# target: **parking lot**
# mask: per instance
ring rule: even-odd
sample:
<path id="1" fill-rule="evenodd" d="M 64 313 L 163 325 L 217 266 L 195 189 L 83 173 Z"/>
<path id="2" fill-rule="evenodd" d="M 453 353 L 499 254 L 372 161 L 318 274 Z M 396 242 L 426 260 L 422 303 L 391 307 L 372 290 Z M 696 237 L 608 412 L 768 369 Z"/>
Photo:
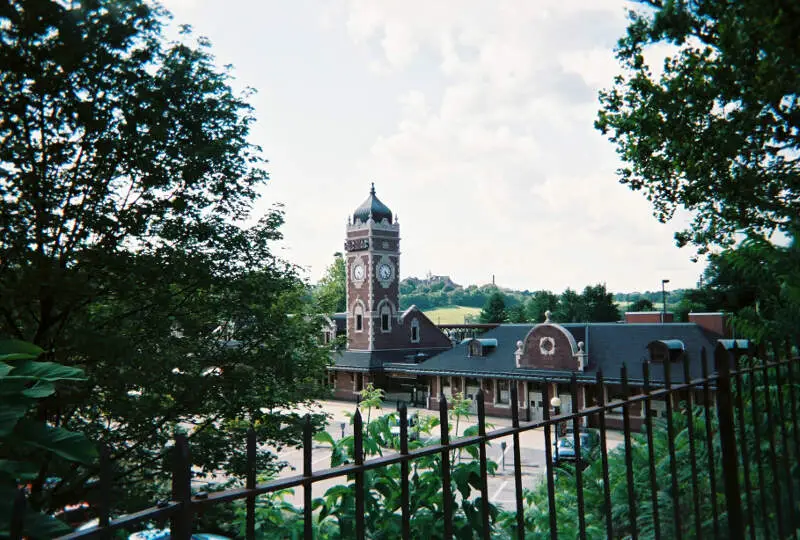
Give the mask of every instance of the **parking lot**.
<path id="1" fill-rule="evenodd" d="M 493 441 L 488 448 L 487 457 L 498 464 L 497 474 L 488 478 L 488 491 L 491 502 L 512 510 L 515 504 L 515 486 L 513 472 L 513 445 L 511 437 Z M 521 434 L 520 439 L 523 488 L 532 489 L 543 479 L 545 459 L 544 433 L 542 429 L 534 429 Z M 335 401 L 320 402 L 321 410 L 331 416 L 326 429 L 336 441 L 342 438 L 341 423 L 345 424 L 345 436 L 352 435 L 352 427 L 345 413 L 355 412 L 355 403 Z M 282 472 L 281 477 L 295 475 L 302 470 L 302 449 L 291 449 L 280 452 L 279 457 L 290 465 Z M 320 470 L 330 467 L 330 450 L 324 445 L 315 442 L 312 457 L 312 470 Z M 314 483 L 313 497 L 321 497 L 330 487 L 344 482 L 344 477 Z M 487 430 L 511 425 L 510 419 L 505 418 L 487 417 Z M 622 442 L 621 435 L 611 431 L 606 438 L 610 450 Z M 293 496 L 286 499 L 298 506 L 302 506 L 303 490 L 298 488 Z M 462 419 L 459 425 L 459 433 L 463 433 L 463 429 L 476 424 L 476 416 L 471 416 L 466 422 Z M 437 415 L 436 411 L 410 408 L 409 415 L 417 412 L 421 415 Z M 393 407 L 378 411 L 372 410 L 372 417 L 394 411 Z M 502 448 L 502 442 L 506 443 L 505 457 Z M 386 450 L 386 455 L 392 454 L 392 450 Z"/>

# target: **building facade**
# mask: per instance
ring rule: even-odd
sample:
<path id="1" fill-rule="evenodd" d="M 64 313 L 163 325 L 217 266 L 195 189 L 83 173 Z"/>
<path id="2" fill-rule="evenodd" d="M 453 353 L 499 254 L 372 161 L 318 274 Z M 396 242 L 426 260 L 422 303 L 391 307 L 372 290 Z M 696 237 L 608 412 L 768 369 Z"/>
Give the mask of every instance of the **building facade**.
<path id="1" fill-rule="evenodd" d="M 624 322 L 558 324 L 549 319 L 537 324 L 473 325 L 478 332 L 470 338 L 466 328 L 439 328 L 414 306 L 400 312 L 399 300 L 400 240 L 398 219 L 377 197 L 373 186 L 369 195 L 348 220 L 345 245 L 347 312 L 334 315 L 330 328 L 346 328 L 347 344 L 345 350 L 335 352 L 330 378 L 336 398 L 354 400 L 368 382 L 384 390 L 389 401 L 401 400 L 433 409 L 438 408 L 440 395 L 448 397 L 460 393 L 471 400 L 483 389 L 487 414 L 499 416 L 511 415 L 511 388 L 516 386 L 521 416 L 532 421 L 541 420 L 547 404 L 544 395 L 560 397 L 563 411 L 624 397 L 620 369 L 626 366 L 630 392 L 637 393 L 644 383 L 643 363 L 648 363 L 650 382 L 658 387 L 668 379 L 674 383 L 684 382 L 684 361 L 688 361 L 690 379 L 702 376 L 701 352 L 704 348 L 711 359 L 717 342 L 730 337 L 730 329 L 724 313 L 691 314 L 688 323 L 676 323 L 659 312 L 626 313 Z M 634 426 L 640 422 L 643 410 L 637 405 L 630 410 Z M 666 412 L 666 403 L 654 401 L 650 406 L 658 416 Z M 606 418 L 610 428 L 621 424 L 621 411 Z M 573 405 L 571 379 L 577 380 L 577 396 Z M 597 373 L 602 373 L 606 384 L 598 388 Z"/>
<path id="2" fill-rule="evenodd" d="M 419 310 L 413 306 L 401 312 L 399 308 L 400 241 L 399 224 L 389 208 L 378 199 L 373 185 L 367 198 L 348 219 L 345 242 L 346 295 L 347 312 L 334 315 L 334 320 L 343 320 L 346 331 L 346 349 L 335 353 L 331 380 L 336 398 L 356 399 L 358 394 L 369 382 L 384 389 L 390 397 L 396 394 L 415 403 L 427 403 L 429 386 L 418 382 L 417 377 L 387 372 L 382 368 L 391 363 L 416 364 L 451 348 L 451 341 Z"/>

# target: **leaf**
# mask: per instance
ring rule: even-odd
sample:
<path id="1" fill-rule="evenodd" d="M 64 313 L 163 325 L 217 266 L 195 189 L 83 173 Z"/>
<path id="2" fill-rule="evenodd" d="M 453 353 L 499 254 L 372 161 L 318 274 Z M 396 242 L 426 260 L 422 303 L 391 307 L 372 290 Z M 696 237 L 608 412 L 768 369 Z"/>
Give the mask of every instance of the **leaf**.
<path id="1" fill-rule="evenodd" d="M 55 386 L 51 382 L 40 380 L 33 387 L 23 390 L 22 393 L 25 396 L 31 398 L 43 398 L 52 395 L 55 391 Z"/>
<path id="2" fill-rule="evenodd" d="M 330 444 L 333 448 L 336 444 L 331 434 L 323 430 L 316 433 L 313 438 L 318 442 Z"/>
<path id="3" fill-rule="evenodd" d="M 97 455 L 96 448 L 83 434 L 72 432 L 62 428 L 45 425 L 28 419 L 23 419 L 18 422 L 13 436 L 18 439 L 20 443 L 50 451 L 66 459 L 86 464 L 92 463 Z"/>
<path id="4" fill-rule="evenodd" d="M 54 538 L 69 533 L 72 529 L 60 521 L 52 517 L 33 511 L 29 506 L 25 514 L 23 532 L 26 537 L 35 538 Z M 0 484 L 0 516 L 4 516 L 0 521 L 0 537 L 8 537 L 10 532 L 8 529 L 9 523 L 6 517 L 11 515 L 13 505 L 17 492 L 16 486 L 12 484 Z"/>
<path id="5" fill-rule="evenodd" d="M 66 381 L 82 381 L 87 380 L 82 369 L 66 366 L 52 362 L 46 362 L 24 361 L 14 367 L 13 371 L 5 378 L 12 379 L 37 379 L 51 382 Z"/>
<path id="6" fill-rule="evenodd" d="M 0 459 L 0 473 L 3 473 L 9 476 L 12 481 L 16 482 L 22 480 L 30 480 L 35 478 L 38 474 L 38 468 L 34 463 L 15 461 L 14 460 Z"/>
<path id="7" fill-rule="evenodd" d="M 12 366 L 3 362 L 0 362 L 0 378 L 5 377 L 13 368 Z"/>
<path id="8" fill-rule="evenodd" d="M 24 416 L 28 409 L 27 404 L 21 404 L 20 403 L 8 405 L 4 404 L 2 408 L 0 408 L 0 438 L 4 438 L 10 435 L 19 421 Z"/>
<path id="9" fill-rule="evenodd" d="M 0 340 L 0 358 L 6 355 L 21 354 L 37 357 L 45 351 L 34 344 L 18 340 Z"/>

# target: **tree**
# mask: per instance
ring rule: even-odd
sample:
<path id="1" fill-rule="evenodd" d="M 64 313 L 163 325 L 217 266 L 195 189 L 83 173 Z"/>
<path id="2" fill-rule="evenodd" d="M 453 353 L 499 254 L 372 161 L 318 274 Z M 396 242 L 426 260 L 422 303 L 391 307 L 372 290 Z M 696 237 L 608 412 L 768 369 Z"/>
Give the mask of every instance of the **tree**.
<path id="1" fill-rule="evenodd" d="M 795 234 L 787 247 L 777 246 L 761 238 L 750 238 L 737 247 L 712 255 L 703 277 L 704 286 L 685 295 L 685 300 L 693 307 L 697 306 L 707 311 L 726 311 L 734 314 L 733 323 L 738 335 L 745 335 L 755 340 L 781 339 L 796 332 L 797 322 L 800 318 L 800 242 Z"/>
<path id="2" fill-rule="evenodd" d="M 559 298 L 558 307 L 552 319 L 559 322 L 587 322 L 587 317 L 586 306 L 583 297 L 571 288 L 567 288 Z"/>
<path id="3" fill-rule="evenodd" d="M 508 322 L 513 323 L 524 323 L 528 321 L 527 313 L 524 304 L 520 303 L 521 304 L 516 304 L 508 308 L 507 313 L 508 318 Z"/>
<path id="4" fill-rule="evenodd" d="M 275 208 L 249 228 L 243 227 L 259 188 L 267 180 L 260 149 L 246 142 L 253 116 L 245 96 L 233 95 L 227 73 L 216 71 L 205 39 L 192 46 L 186 28 L 180 42 L 165 42 L 160 31 L 166 12 L 146 0 L 74 2 L 38 0 L 8 3 L 0 14 L 0 298 L 0 335 L 30 341 L 46 351 L 44 360 L 84 369 L 87 384 L 45 397 L 38 406 L 38 416 L 52 425 L 78 430 L 110 447 L 120 510 L 154 501 L 150 479 L 161 469 L 171 437 L 176 430 L 191 431 L 194 464 L 206 470 L 243 471 L 243 434 L 254 423 L 260 440 L 280 445 L 299 442 L 303 428 L 297 418 L 271 412 L 320 395 L 328 353 L 317 345 L 319 322 L 306 313 L 306 289 L 294 268 L 273 255 L 269 246 L 280 237 L 283 212 Z M 48 510 L 82 500 L 94 467 L 75 467 L 46 496 L 42 495 L 53 465 L 45 463 L 31 482 L 33 496 Z M 260 466 L 267 467 L 271 458 L 261 450 Z"/>
<path id="5" fill-rule="evenodd" d="M 583 293 L 583 300 L 586 310 L 586 320 L 589 322 L 615 322 L 620 320 L 620 313 L 613 299 L 613 294 L 607 291 L 605 284 L 600 284 L 593 286 L 586 286 Z"/>
<path id="6" fill-rule="evenodd" d="M 314 289 L 314 294 L 316 302 L 321 312 L 326 313 L 334 313 L 346 311 L 346 275 L 345 262 L 342 253 L 338 252 L 334 254 L 334 262 L 326 269 L 326 273 Z"/>
<path id="7" fill-rule="evenodd" d="M 626 166 L 619 170 L 620 181 L 635 190 L 643 190 L 654 205 L 656 218 L 666 223 L 680 207 L 692 212 L 695 217 L 690 227 L 675 234 L 679 244 L 695 243 L 703 253 L 710 245 L 730 246 L 740 231 L 754 237 L 769 238 L 774 231 L 788 232 L 797 225 L 800 212 L 800 43 L 797 38 L 800 6 L 797 2 L 757 0 L 746 2 L 681 2 L 654 0 L 639 0 L 649 9 L 631 13 L 627 34 L 619 42 L 615 53 L 624 70 L 611 88 L 600 93 L 601 108 L 595 126 L 610 137 Z M 649 47 L 667 44 L 673 48 L 664 61 L 662 73 L 654 73 L 644 59 Z"/>
<path id="8" fill-rule="evenodd" d="M 639 299 L 635 301 L 629 306 L 628 310 L 634 312 L 640 312 L 653 311 L 654 307 L 653 303 L 647 298 L 640 297 Z"/>
<path id="9" fill-rule="evenodd" d="M 559 299 L 557 295 L 549 291 L 542 290 L 534 292 L 526 306 L 527 318 L 530 322 L 539 323 L 544 322 L 546 311 L 557 312 Z"/>
<path id="10" fill-rule="evenodd" d="M 508 317 L 506 312 L 504 296 L 501 292 L 497 291 L 491 294 L 484 305 L 479 317 L 481 323 L 502 323 L 506 321 Z"/>

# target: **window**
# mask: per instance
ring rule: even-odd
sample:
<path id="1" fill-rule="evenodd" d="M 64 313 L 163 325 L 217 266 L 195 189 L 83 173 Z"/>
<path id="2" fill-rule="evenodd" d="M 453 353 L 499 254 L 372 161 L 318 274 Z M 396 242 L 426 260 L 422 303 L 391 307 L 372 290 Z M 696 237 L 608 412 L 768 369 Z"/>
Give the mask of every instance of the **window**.
<path id="1" fill-rule="evenodd" d="M 505 380 L 497 380 L 496 382 L 495 403 L 501 405 L 510 405 L 510 389 L 509 381 Z"/>
<path id="2" fill-rule="evenodd" d="M 381 331 L 385 333 L 391 331 L 391 316 L 392 312 L 391 310 L 391 306 L 386 303 L 381 304 L 379 309 L 381 324 Z"/>
<path id="3" fill-rule="evenodd" d="M 354 307 L 355 325 L 355 331 L 359 332 L 363 331 L 363 305 L 359 300 Z"/>
<path id="4" fill-rule="evenodd" d="M 420 341 L 419 336 L 419 322 L 416 318 L 411 321 L 411 343 L 417 343 Z"/>
<path id="5" fill-rule="evenodd" d="M 472 340 L 469 345 L 469 357 L 478 357 L 483 356 L 483 349 L 481 343 L 477 340 Z"/>

